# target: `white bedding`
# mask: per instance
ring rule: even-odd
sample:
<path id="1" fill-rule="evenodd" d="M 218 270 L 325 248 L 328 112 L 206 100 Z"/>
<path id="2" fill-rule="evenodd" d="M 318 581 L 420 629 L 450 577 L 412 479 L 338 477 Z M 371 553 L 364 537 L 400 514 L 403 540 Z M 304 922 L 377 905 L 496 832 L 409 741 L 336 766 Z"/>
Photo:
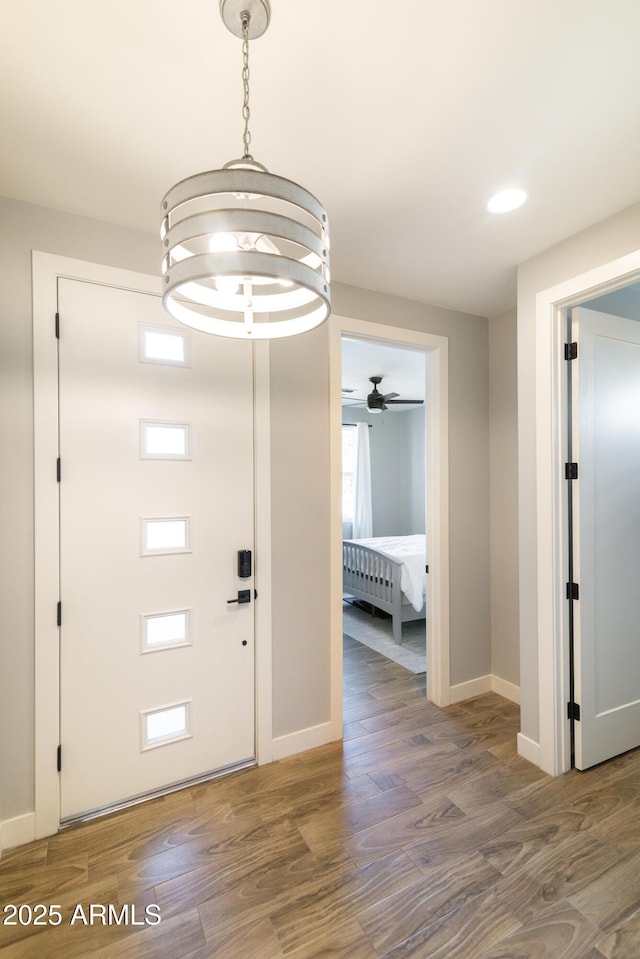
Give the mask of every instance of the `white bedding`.
<path id="1" fill-rule="evenodd" d="M 402 562 L 401 573 L 401 589 L 417 613 L 421 611 L 424 605 L 426 586 L 426 534 L 415 534 L 407 536 L 378 537 L 359 539 L 354 539 L 347 541 L 373 549 L 392 559 Z"/>

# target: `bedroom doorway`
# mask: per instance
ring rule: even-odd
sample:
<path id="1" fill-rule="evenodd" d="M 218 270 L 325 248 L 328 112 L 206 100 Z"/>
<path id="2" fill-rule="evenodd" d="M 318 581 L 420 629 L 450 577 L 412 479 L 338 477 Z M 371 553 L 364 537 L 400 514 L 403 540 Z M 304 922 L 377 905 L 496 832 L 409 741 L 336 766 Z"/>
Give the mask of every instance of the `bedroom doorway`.
<path id="1" fill-rule="evenodd" d="M 343 632 L 354 642 L 393 658 L 420 677 L 427 698 L 440 706 L 449 704 L 448 459 L 448 338 L 342 317 L 332 316 L 330 324 L 332 507 L 332 717 L 340 714 L 342 706 Z M 371 480 L 370 498 L 356 487 L 356 463 L 368 461 Z"/>
<path id="2" fill-rule="evenodd" d="M 425 610 L 426 588 L 426 419 L 425 400 L 429 356 L 424 350 L 404 348 L 377 340 L 363 339 L 343 334 L 341 348 L 342 372 L 342 517 L 346 564 L 343 603 L 343 631 L 346 643 L 356 642 L 422 677 L 426 674 L 426 627 Z"/>

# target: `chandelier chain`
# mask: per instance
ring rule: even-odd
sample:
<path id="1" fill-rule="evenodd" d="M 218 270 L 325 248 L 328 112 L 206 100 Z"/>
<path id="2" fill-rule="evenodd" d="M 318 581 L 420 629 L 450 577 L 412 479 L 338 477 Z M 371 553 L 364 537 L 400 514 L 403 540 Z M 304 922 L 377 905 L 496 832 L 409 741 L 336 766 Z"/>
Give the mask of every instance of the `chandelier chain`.
<path id="1" fill-rule="evenodd" d="M 244 131 L 243 136 L 244 152 L 243 156 L 247 159 L 252 159 L 250 152 L 251 134 L 249 130 L 250 110 L 249 99 L 249 30 L 250 16 L 248 12 L 244 11 L 241 16 L 243 40 L 242 48 L 243 68 L 242 72 L 243 88 L 243 104 L 242 113 L 244 120 Z"/>

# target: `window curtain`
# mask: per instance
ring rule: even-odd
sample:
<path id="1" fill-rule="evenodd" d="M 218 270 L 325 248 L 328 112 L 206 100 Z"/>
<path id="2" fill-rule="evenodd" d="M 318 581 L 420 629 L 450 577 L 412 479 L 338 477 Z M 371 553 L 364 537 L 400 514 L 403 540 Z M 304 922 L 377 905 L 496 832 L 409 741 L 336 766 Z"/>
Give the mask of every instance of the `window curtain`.
<path id="1" fill-rule="evenodd" d="M 366 538 L 373 536 L 370 451 L 369 426 L 365 423 L 357 423 L 356 428 L 354 459 L 355 463 L 354 481 L 353 539 Z"/>

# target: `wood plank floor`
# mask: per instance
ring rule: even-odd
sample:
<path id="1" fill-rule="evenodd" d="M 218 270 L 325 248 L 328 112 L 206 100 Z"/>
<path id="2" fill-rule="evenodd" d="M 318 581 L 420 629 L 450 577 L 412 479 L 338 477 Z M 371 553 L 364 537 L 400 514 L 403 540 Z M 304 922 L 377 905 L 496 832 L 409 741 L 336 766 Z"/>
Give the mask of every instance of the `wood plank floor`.
<path id="1" fill-rule="evenodd" d="M 441 711 L 424 699 L 424 680 L 353 641 L 345 646 L 345 740 L 259 769 L 253 769 L 63 831 L 58 836 L 6 853 L 0 863 L 0 904 L 57 904 L 63 920 L 59 926 L 0 925 L 0 959 L 379 959 L 638 959 L 640 955 L 640 750 L 592 770 L 552 779 L 516 755 L 518 708 L 493 693 Z M 102 924 L 100 907 L 112 904 L 112 920 L 128 907 L 127 925 Z M 156 915 L 150 906 L 159 906 L 161 922 L 144 925 Z"/>

